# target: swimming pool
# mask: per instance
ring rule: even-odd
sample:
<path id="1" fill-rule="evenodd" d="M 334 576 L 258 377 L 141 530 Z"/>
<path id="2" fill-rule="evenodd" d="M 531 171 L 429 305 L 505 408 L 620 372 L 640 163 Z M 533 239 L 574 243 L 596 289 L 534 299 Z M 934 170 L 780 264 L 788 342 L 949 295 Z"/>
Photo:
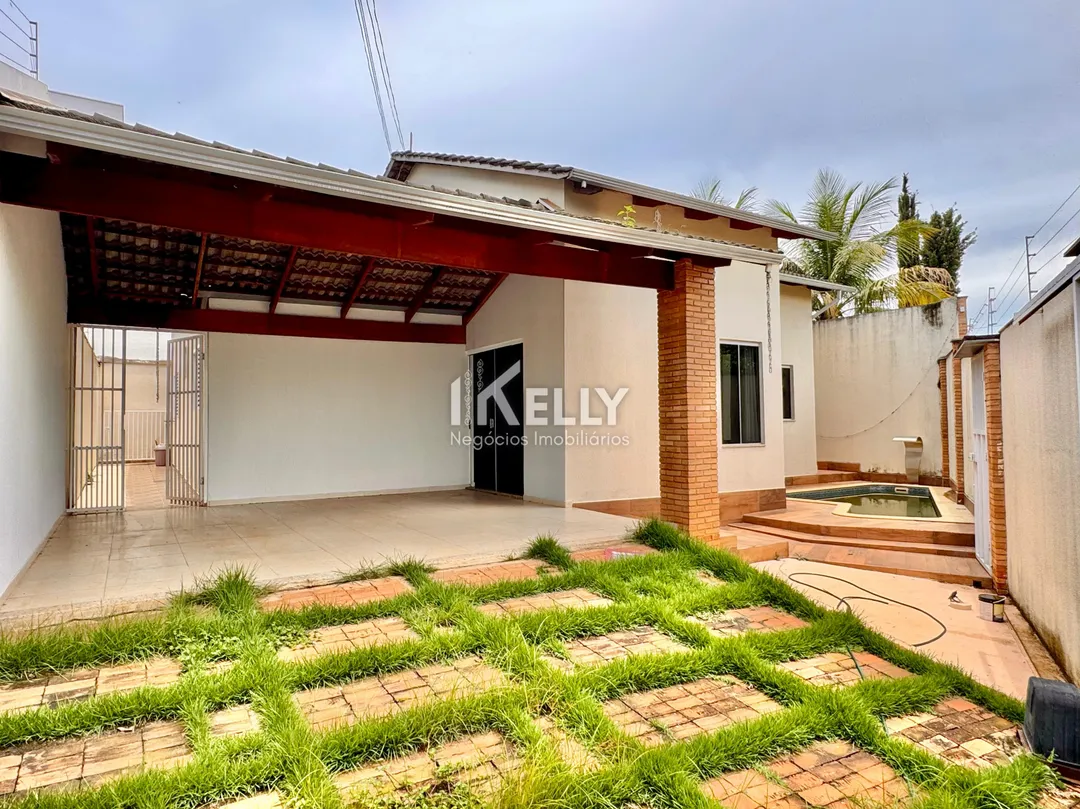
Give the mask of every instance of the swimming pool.
<path id="1" fill-rule="evenodd" d="M 941 514 L 928 487 L 884 484 L 868 484 L 856 486 L 787 493 L 788 498 L 851 504 L 846 513 L 852 515 L 928 519 L 940 518 Z"/>

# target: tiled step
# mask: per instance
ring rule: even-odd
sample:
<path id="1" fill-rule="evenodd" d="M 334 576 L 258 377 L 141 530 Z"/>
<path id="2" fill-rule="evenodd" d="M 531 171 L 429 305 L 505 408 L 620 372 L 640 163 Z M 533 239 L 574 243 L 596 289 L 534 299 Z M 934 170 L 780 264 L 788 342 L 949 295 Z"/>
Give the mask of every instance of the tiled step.
<path id="1" fill-rule="evenodd" d="M 897 550 L 907 552 L 934 554 L 961 558 L 974 557 L 974 547 L 915 542 L 897 542 L 893 540 L 866 539 L 820 535 L 763 525 L 757 525 L 746 523 L 735 523 L 732 527 L 754 532 L 766 537 L 775 537 L 797 542 L 862 548 L 868 550 Z"/>
<path id="2" fill-rule="evenodd" d="M 791 542 L 788 547 L 791 557 L 847 567 L 930 579 L 946 583 L 987 588 L 992 587 L 992 579 L 975 558 L 961 558 L 893 550 L 873 550 L 824 544 Z"/>
<path id="3" fill-rule="evenodd" d="M 825 536 L 962 546 L 974 546 L 974 525 L 969 523 L 923 522 L 839 516 L 817 510 L 802 510 L 796 505 L 783 510 L 745 514 L 741 522 Z"/>
<path id="4" fill-rule="evenodd" d="M 828 484 L 855 481 L 860 479 L 859 474 L 854 472 L 834 471 L 822 471 L 815 474 L 792 476 L 785 478 L 785 484 L 787 487 L 811 485 Z"/>

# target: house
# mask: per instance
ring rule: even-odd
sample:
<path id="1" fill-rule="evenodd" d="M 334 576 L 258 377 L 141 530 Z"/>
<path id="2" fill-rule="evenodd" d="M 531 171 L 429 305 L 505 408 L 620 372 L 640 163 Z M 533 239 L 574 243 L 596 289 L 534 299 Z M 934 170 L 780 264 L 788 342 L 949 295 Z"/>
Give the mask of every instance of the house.
<path id="1" fill-rule="evenodd" d="M 167 497 L 176 504 L 270 504 L 314 535 L 325 528 L 328 498 L 401 492 L 405 499 L 368 499 L 370 511 L 350 517 L 353 529 L 307 543 L 285 522 L 274 552 L 282 567 L 337 565 L 346 553 L 373 558 L 406 548 L 420 555 L 505 551 L 487 542 L 517 533 L 566 530 L 571 541 L 621 532 L 627 523 L 608 514 L 552 508 L 580 502 L 638 504 L 706 538 L 734 513 L 782 505 L 785 473 L 814 468 L 810 290 L 827 286 L 780 274 L 779 238 L 826 238 L 820 231 L 582 172 L 535 166 L 506 171 L 396 157 L 386 178 L 203 141 L 56 104 L 45 87 L 26 83 L 0 95 L 0 336 L 6 376 L 0 395 L 0 452 L 7 460 L 0 490 L 0 586 L 9 586 L 51 536 L 49 570 L 86 579 L 86 592 L 99 599 L 114 592 L 115 574 L 102 586 L 92 555 L 108 568 L 110 531 L 163 530 L 170 545 L 213 524 L 215 508 L 140 521 L 124 514 L 124 449 L 104 444 L 100 414 L 124 392 L 114 384 L 80 378 L 86 329 L 150 329 L 174 333 L 168 344 Z M 196 572 L 189 549 L 179 547 L 175 569 L 155 577 L 128 563 L 125 580 L 159 592 Z M 242 545 L 202 535 L 198 552 L 209 562 L 233 558 Z M 504 500 L 435 497 L 471 488 L 517 496 L 535 505 L 507 510 Z M 75 529 L 53 530 L 68 510 L 105 512 Z M 402 515 L 438 503 L 422 530 L 402 525 Z M 625 202 L 636 206 L 637 227 L 616 219 Z M 233 511 L 237 519 L 266 519 L 267 511 Z"/>

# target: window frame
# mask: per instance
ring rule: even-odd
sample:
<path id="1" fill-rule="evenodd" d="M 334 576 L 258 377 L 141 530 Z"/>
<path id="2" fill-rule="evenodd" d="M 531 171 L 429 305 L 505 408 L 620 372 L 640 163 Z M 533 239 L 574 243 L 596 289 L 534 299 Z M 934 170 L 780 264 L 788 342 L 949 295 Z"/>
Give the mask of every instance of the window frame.
<path id="1" fill-rule="evenodd" d="M 755 341 L 718 339 L 716 355 L 717 371 L 717 395 L 719 400 L 718 417 L 717 421 L 719 445 L 721 449 L 727 447 L 762 447 L 766 446 L 765 417 L 765 373 L 762 365 L 763 353 L 763 343 Z M 746 347 L 755 348 L 758 353 L 758 367 L 759 425 L 760 441 L 750 442 L 725 442 L 723 436 L 723 416 L 724 398 L 722 393 L 721 348 L 727 346 L 742 348 Z M 737 374 L 736 378 L 738 382 L 738 394 L 739 422 L 742 418 L 742 381 L 741 374 Z"/>
<path id="2" fill-rule="evenodd" d="M 795 408 L 794 373 L 794 366 L 791 364 L 783 364 L 781 367 L 781 409 L 784 422 L 796 422 Z M 791 416 L 783 415 L 786 403 L 786 398 L 784 394 L 784 384 L 785 370 L 790 381 L 789 385 L 790 393 L 790 408 Z"/>

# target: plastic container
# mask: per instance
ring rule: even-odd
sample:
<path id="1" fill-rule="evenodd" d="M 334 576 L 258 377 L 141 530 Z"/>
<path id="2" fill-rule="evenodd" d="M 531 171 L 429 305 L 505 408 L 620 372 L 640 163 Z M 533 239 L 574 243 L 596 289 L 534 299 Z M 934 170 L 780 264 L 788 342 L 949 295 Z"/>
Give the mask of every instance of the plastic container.
<path id="1" fill-rule="evenodd" d="M 157 444 L 154 449 L 155 467 L 165 467 L 167 462 L 166 457 L 167 452 L 166 445 L 162 444 Z"/>
<path id="2" fill-rule="evenodd" d="M 1005 618 L 1005 597 L 992 594 L 981 594 L 979 597 L 979 614 L 981 619 L 995 622 L 1004 622 Z"/>

